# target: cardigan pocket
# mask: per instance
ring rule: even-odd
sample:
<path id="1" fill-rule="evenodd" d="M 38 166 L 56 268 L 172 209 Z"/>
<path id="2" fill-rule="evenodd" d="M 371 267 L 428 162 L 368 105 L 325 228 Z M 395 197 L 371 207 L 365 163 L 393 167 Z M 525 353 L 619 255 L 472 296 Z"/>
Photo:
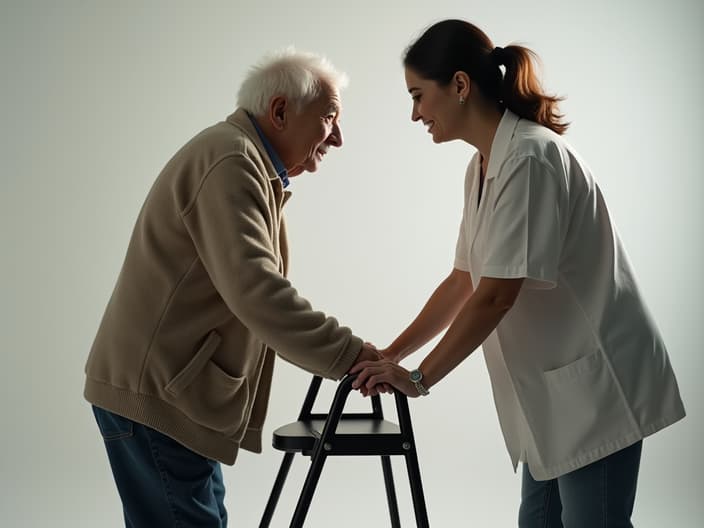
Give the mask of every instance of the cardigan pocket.
<path id="1" fill-rule="evenodd" d="M 246 377 L 235 377 L 222 370 L 211 358 L 221 342 L 221 337 L 213 330 L 208 336 L 191 361 L 164 388 L 174 399 L 173 404 L 194 422 L 230 437 L 240 428 L 245 417 L 249 401 L 249 391 Z"/>
<path id="2" fill-rule="evenodd" d="M 188 364 L 166 385 L 165 389 L 172 395 L 177 396 L 187 387 L 190 385 L 193 380 L 204 368 L 211 359 L 215 351 L 220 344 L 222 339 L 214 329 L 208 335 L 206 339 Z"/>

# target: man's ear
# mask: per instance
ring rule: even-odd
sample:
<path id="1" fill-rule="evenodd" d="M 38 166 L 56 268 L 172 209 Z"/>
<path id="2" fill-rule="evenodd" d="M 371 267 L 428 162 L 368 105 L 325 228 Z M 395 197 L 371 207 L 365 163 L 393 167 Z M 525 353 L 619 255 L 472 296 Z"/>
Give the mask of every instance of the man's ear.
<path id="1" fill-rule="evenodd" d="M 288 100 L 282 96 L 276 96 L 271 99 L 269 107 L 269 119 L 275 130 L 282 130 L 286 127 L 289 108 Z"/>

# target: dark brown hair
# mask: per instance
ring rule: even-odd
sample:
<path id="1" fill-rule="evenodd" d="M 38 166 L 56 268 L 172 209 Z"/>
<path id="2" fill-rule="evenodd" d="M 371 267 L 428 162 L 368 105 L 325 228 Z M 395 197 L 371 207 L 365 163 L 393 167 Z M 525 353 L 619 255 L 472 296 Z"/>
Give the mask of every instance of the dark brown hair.
<path id="1" fill-rule="evenodd" d="M 431 26 L 406 50 L 403 64 L 424 78 L 435 81 L 443 86 L 447 86 L 457 71 L 464 71 L 488 99 L 496 101 L 500 108 L 507 108 L 519 116 L 536 122 L 562 135 L 570 125 L 563 121 L 563 115 L 559 112 L 558 103 L 564 98 L 545 94 L 535 72 L 534 61 L 538 60 L 537 55 L 526 47 L 513 44 L 503 48 L 497 48 L 483 31 L 469 22 L 458 20 L 444 20 Z M 500 67 L 505 66 L 505 74 Z"/>

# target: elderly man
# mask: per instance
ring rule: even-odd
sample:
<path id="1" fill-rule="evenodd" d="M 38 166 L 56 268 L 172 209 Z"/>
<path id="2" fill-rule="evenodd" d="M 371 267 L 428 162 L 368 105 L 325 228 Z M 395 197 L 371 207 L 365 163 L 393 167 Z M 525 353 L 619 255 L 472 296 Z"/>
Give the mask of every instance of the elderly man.
<path id="1" fill-rule="evenodd" d="M 340 109 L 339 90 L 347 80 L 322 57 L 290 50 L 269 58 L 251 70 L 239 91 L 238 110 L 223 121 L 199 133 L 177 152 L 157 177 L 138 218 L 119 277 L 86 364 L 85 398 L 92 403 L 123 505 L 126 525 L 153 528 L 171 526 L 222 527 L 227 521 L 220 463 L 234 464 L 239 447 L 260 453 L 262 426 L 266 411 L 275 353 L 304 369 L 327 378 L 339 379 L 358 361 L 379 358 L 375 349 L 330 317 L 312 309 L 286 279 L 287 245 L 282 209 L 290 194 L 288 178 L 316 169 L 330 147 L 341 147 L 343 140 L 338 120 Z"/>

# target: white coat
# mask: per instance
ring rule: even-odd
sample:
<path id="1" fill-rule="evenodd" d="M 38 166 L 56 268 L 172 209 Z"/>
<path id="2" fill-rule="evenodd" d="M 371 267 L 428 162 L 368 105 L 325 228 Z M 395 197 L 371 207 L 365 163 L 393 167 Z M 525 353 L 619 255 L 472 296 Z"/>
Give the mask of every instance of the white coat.
<path id="1" fill-rule="evenodd" d="M 662 338 L 640 294 L 634 275 L 601 193 L 588 168 L 563 138 L 546 128 L 505 111 L 493 141 L 481 201 L 479 197 L 480 154 L 476 154 L 468 166 L 465 183 L 465 205 L 456 251 L 455 268 L 470 272 L 475 289 L 481 277 L 526 279 L 513 307 L 483 344 L 483 349 L 502 431 L 515 471 L 518 461 L 526 462 L 535 480 L 551 479 L 603 458 L 683 418 L 685 411 Z"/>

